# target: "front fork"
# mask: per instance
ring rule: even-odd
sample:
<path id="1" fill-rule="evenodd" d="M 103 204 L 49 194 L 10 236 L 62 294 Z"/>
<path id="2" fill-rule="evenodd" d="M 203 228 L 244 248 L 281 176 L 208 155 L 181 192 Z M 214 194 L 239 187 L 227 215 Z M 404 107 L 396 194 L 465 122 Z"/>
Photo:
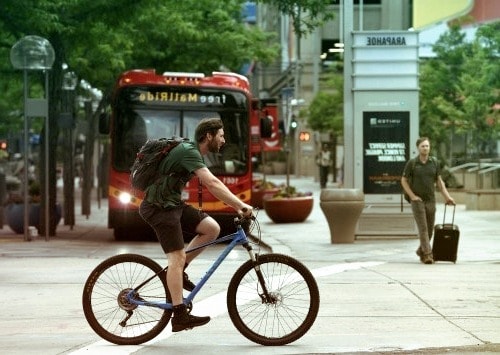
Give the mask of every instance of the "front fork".
<path id="1" fill-rule="evenodd" d="M 248 253 L 254 269 L 256 273 L 262 291 L 259 295 L 263 303 L 273 303 L 273 299 L 267 288 L 265 280 L 260 267 L 259 258 L 259 254 L 254 252 L 253 249 L 249 243 L 243 245 L 245 249 L 246 249 Z"/>

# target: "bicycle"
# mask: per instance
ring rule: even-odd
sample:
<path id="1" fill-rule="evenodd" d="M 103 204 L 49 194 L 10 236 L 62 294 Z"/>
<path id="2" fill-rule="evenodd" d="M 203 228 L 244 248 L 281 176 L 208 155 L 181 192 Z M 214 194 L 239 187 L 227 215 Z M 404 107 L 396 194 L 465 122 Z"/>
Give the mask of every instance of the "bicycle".
<path id="1" fill-rule="evenodd" d="M 200 246 L 186 251 L 187 253 L 203 248 L 222 243 L 228 243 L 194 288 L 184 299 L 190 313 L 193 307 L 193 300 L 198 293 L 236 245 L 241 245 L 248 251 L 249 259 L 238 268 L 229 283 L 226 299 L 228 313 L 233 324 L 240 333 L 248 339 L 259 344 L 269 346 L 285 345 L 302 337 L 312 326 L 318 314 L 320 297 L 318 287 L 314 277 L 305 265 L 290 256 L 275 253 L 261 254 L 253 250 L 250 239 L 243 227 L 244 223 L 257 229 L 256 244 L 260 245 L 261 231 L 256 218 L 235 217 L 236 232 Z M 85 284 L 82 298 L 84 314 L 90 326 L 99 336 L 108 341 L 120 345 L 137 345 L 151 340 L 162 332 L 169 322 L 172 314 L 172 306 L 166 281 L 166 269 L 148 257 L 136 254 L 121 254 L 109 258 L 100 263 L 90 274 Z"/>

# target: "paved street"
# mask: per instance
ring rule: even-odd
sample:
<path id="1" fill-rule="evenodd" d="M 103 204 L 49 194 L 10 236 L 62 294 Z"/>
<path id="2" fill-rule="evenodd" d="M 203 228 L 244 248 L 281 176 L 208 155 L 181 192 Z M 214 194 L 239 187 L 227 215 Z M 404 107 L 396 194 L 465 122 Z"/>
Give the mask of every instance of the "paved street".
<path id="1" fill-rule="evenodd" d="M 143 254 L 163 263 L 165 259 L 158 244 L 153 242 L 114 242 L 111 231 L 106 229 L 106 201 L 101 200 L 101 210 L 94 204 L 90 218 L 79 216 L 80 207 L 77 203 L 77 223 L 73 230 L 59 224 L 57 236 L 47 242 L 42 238 L 25 243 L 22 236 L 13 234 L 7 225 L 0 230 L 0 291 L 4 305 L 0 325 L 0 353 L 6 354 L 158 354 L 166 352 L 180 354 L 216 354 L 234 352 L 240 354 L 375 353 L 439 353 L 454 354 L 500 352 L 500 245 L 499 241 L 500 211 L 466 211 L 463 205 L 458 206 L 455 221 L 462 230 L 457 264 L 441 262 L 431 265 L 421 265 L 415 254 L 417 238 L 363 238 L 351 244 L 331 244 L 328 226 L 319 206 L 319 184 L 311 178 L 292 178 L 292 183 L 300 189 L 312 191 L 315 198 L 313 212 L 303 224 L 273 224 L 262 210 L 258 216 L 263 233 L 263 242 L 275 252 L 289 254 L 305 263 L 316 276 L 321 296 L 320 312 L 311 330 L 298 341 L 284 347 L 265 347 L 251 343 L 234 328 L 227 314 L 225 303 L 225 290 L 233 272 L 247 258 L 243 249 L 231 255 L 201 292 L 195 302 L 193 314 L 213 316 L 211 322 L 206 326 L 189 331 L 172 334 L 168 328 L 150 343 L 139 346 L 115 346 L 99 339 L 84 319 L 81 304 L 82 287 L 89 273 L 101 260 L 118 253 L 131 252 Z M 203 253 L 189 269 L 192 280 L 200 278 L 218 251 L 216 247 Z M 285 177 L 272 176 L 272 180 L 283 182 Z M 442 214 L 441 205 L 437 214 L 438 221 Z M 382 219 L 379 223 L 392 223 Z"/>

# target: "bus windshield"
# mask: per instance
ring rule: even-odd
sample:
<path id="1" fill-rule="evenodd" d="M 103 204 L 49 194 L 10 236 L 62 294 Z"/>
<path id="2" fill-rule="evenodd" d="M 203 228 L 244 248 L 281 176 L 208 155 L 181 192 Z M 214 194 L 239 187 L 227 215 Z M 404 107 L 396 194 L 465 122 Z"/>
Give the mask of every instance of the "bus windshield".
<path id="1" fill-rule="evenodd" d="M 112 159 L 114 168 L 119 171 L 129 171 L 139 149 L 148 139 L 168 138 L 175 135 L 187 138 L 193 141 L 196 127 L 199 121 L 204 118 L 215 117 L 221 118 L 224 124 L 225 144 L 219 153 L 209 153 L 204 158 L 206 165 L 214 174 L 233 175 L 245 175 L 249 167 L 248 154 L 249 121 L 248 104 L 246 96 L 238 92 L 196 88 L 166 88 L 150 87 L 133 88 L 127 87 L 120 92 L 116 101 L 113 131 L 115 142 Z M 179 100 L 180 95 L 190 95 L 188 100 Z"/>

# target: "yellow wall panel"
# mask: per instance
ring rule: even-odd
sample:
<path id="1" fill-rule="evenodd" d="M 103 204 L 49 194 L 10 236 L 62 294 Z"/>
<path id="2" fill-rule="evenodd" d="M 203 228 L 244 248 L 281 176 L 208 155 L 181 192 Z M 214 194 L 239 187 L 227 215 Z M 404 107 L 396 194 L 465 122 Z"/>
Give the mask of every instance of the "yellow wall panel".
<path id="1" fill-rule="evenodd" d="M 466 14 L 471 11 L 474 4 L 474 0 L 413 0 L 413 28 L 417 30 L 427 27 L 440 22 L 449 20 Z"/>

